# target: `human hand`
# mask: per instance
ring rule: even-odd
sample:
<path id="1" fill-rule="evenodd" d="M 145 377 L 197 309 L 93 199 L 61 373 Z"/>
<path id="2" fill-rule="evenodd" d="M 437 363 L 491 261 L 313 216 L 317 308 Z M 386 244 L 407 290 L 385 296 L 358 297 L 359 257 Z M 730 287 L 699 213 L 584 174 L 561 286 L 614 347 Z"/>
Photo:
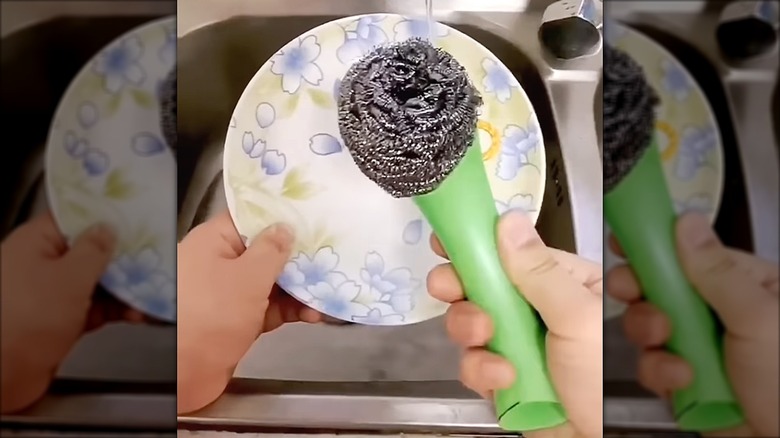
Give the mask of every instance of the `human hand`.
<path id="1" fill-rule="evenodd" d="M 177 318 L 177 412 L 184 413 L 200 409 L 217 399 L 226 388 L 240 359 L 245 355 L 259 335 L 277 328 L 286 323 L 302 321 L 312 323 L 320 322 L 323 315 L 299 302 L 276 286 L 275 282 L 288 260 L 294 241 L 292 231 L 283 224 L 272 225 L 256 237 L 249 248 L 245 247 L 227 211 L 196 227 L 178 244 L 177 289 L 178 293 Z"/>
<path id="2" fill-rule="evenodd" d="M 725 247 L 714 233 L 708 220 L 700 215 L 689 214 L 682 217 L 677 224 L 677 252 L 687 278 L 702 297 L 714 310 L 725 326 L 724 347 L 726 371 L 746 417 L 746 425 L 738 431 L 725 431 L 726 436 L 780 436 L 777 416 L 780 367 L 778 363 L 779 330 L 778 291 L 778 266 L 744 252 Z M 641 384 L 661 397 L 668 398 L 671 392 L 687 387 L 693 379 L 692 369 L 684 360 L 662 349 L 671 335 L 671 323 L 661 311 L 651 304 L 642 300 L 640 285 L 628 265 L 613 268 L 607 276 L 608 294 L 630 305 L 622 318 L 626 338 L 643 349 L 639 362 L 638 377 Z M 622 255 L 622 251 L 615 240 L 611 238 L 610 245 L 616 254 Z"/>
<path id="3" fill-rule="evenodd" d="M 47 212 L 30 220 L 16 229 L 2 242 L 1 265 L 2 329 L 0 333 L 2 337 L 2 413 L 14 412 L 31 405 L 46 392 L 60 364 L 83 334 L 109 322 L 118 320 L 139 321 L 144 318 L 139 312 L 132 310 L 106 294 L 94 294 L 95 287 L 110 262 L 115 246 L 115 237 L 110 228 L 102 225 L 93 226 L 78 237 L 70 248 L 58 229 L 51 214 Z"/>
<path id="4" fill-rule="evenodd" d="M 570 422 L 556 428 L 524 433 L 528 437 L 582 437 L 593 438 L 602 436 L 602 270 L 601 266 L 560 250 L 547 247 L 537 233 L 532 222 L 523 213 L 511 212 L 501 218 L 498 227 L 498 244 L 500 256 L 508 276 L 531 305 L 537 309 L 549 330 L 546 341 L 548 365 L 553 383 L 567 413 Z M 514 369 L 509 362 L 485 348 L 493 333 L 492 320 L 477 305 L 465 300 L 464 292 L 452 264 L 446 263 L 435 267 L 428 276 L 429 293 L 439 300 L 452 303 L 447 312 L 446 323 L 448 334 L 457 343 L 467 349 L 461 361 L 461 379 L 464 385 L 490 400 L 494 391 L 510 387 L 515 378 Z M 442 257 L 446 256 L 437 238 L 432 235 L 431 242 L 433 250 Z"/>

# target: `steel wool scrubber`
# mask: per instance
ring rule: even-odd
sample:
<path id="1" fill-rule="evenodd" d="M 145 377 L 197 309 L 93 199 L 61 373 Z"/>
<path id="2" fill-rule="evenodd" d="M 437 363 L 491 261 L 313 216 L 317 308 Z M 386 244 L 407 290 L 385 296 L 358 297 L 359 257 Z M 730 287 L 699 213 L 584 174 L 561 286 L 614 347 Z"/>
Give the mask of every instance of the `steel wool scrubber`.
<path id="1" fill-rule="evenodd" d="M 660 100 L 646 81 L 641 66 L 623 52 L 606 45 L 604 52 L 604 86 L 603 90 L 604 136 L 604 212 L 606 220 L 621 246 L 641 285 L 645 298 L 664 312 L 671 321 L 672 333 L 667 348 L 687 361 L 694 371 L 693 384 L 673 394 L 673 408 L 678 424 L 682 429 L 703 432 L 730 428 L 743 423 L 743 417 L 727 378 L 721 352 L 722 341 L 715 317 L 704 301 L 688 282 L 677 257 L 675 243 L 675 225 L 677 218 L 668 189 L 654 135 L 655 123 L 655 107 Z"/>
<path id="2" fill-rule="evenodd" d="M 342 82 L 338 109 L 341 135 L 356 164 L 366 176 L 394 197 L 412 197 L 434 230 L 459 275 L 469 300 L 477 304 L 491 316 L 496 330 L 488 348 L 509 360 L 516 368 L 517 380 L 511 388 L 497 392 L 495 399 L 499 423 L 505 430 L 524 431 L 552 427 L 567 421 L 546 371 L 544 340 L 545 330 L 535 311 L 522 297 L 503 270 L 496 246 L 496 228 L 498 216 L 475 132 L 481 97 L 471 83 L 465 70 L 451 55 L 420 39 L 412 39 L 401 43 L 378 47 L 351 67 Z"/>

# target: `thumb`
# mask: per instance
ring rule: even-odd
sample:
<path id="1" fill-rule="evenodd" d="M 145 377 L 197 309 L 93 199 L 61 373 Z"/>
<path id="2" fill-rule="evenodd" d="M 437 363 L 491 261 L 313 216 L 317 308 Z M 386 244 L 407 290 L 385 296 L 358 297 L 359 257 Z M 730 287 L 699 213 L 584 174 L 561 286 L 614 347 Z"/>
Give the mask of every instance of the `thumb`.
<path id="1" fill-rule="evenodd" d="M 526 215 L 520 212 L 509 212 L 500 220 L 498 228 L 499 252 L 506 273 L 520 292 L 539 313 L 547 326 L 552 332 L 565 337 L 578 337 L 583 331 L 583 316 L 596 315 L 589 323 L 602 325 L 601 314 L 602 300 L 600 296 L 591 292 L 571 274 L 571 268 L 561 264 L 556 251 L 546 246 L 536 231 L 532 222 Z"/>
<path id="2" fill-rule="evenodd" d="M 95 286 L 105 271 L 112 258 L 116 245 L 116 236 L 112 229 L 106 224 L 96 224 L 86 230 L 76 238 L 70 248 L 60 260 L 58 264 L 70 287 L 91 294 Z"/>
<path id="3" fill-rule="evenodd" d="M 252 282 L 263 292 L 264 296 L 269 296 L 274 284 L 281 273 L 290 256 L 295 239 L 294 232 L 290 226 L 283 223 L 277 223 L 266 228 L 255 238 L 247 249 L 236 261 L 235 267 L 240 270 L 244 276 L 249 275 Z"/>
<path id="4" fill-rule="evenodd" d="M 750 335 L 764 329 L 755 325 L 774 318 L 763 318 L 759 316 L 766 312 L 776 311 L 776 304 L 758 281 L 746 270 L 741 267 L 733 252 L 722 244 L 706 218 L 697 214 L 686 214 L 677 222 L 677 248 L 681 263 L 688 279 L 707 303 L 713 308 L 727 328 L 736 334 Z"/>

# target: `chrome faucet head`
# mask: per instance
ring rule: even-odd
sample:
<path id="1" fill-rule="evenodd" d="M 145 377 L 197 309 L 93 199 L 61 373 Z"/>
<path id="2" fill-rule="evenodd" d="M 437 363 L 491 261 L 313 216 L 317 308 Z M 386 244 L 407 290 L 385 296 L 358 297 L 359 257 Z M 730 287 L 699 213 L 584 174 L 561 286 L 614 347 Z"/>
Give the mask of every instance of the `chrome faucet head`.
<path id="1" fill-rule="evenodd" d="M 558 59 L 570 60 L 595 55 L 601 50 L 603 43 L 603 38 L 600 30 L 603 22 L 603 3 L 599 0 L 560 0 L 548 6 L 544 13 L 538 35 L 541 43 L 548 51 Z"/>
<path id="2" fill-rule="evenodd" d="M 733 2 L 725 7 L 720 18 L 720 22 L 716 31 L 716 36 L 722 52 L 731 59 L 747 59 L 773 52 L 778 40 L 777 32 L 780 21 L 780 4 L 775 0 L 761 0 L 759 1 L 741 1 Z"/>

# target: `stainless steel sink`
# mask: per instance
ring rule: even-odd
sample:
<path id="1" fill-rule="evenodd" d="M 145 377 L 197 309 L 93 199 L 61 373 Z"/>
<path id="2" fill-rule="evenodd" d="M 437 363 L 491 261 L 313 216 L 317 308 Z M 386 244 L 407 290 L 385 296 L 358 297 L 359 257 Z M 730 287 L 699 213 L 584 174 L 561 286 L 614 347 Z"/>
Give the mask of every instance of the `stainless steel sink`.
<path id="1" fill-rule="evenodd" d="M 295 324 L 263 336 L 240 363 L 231 389 L 214 404 L 195 414 L 179 418 L 181 428 L 284 427 L 391 430 L 498 431 L 489 405 L 461 387 L 458 378 L 458 349 L 446 339 L 442 318 L 397 328 Z M 407 15 L 420 13 L 424 2 L 358 1 L 323 1 L 314 3 L 298 0 L 257 3 L 219 0 L 191 0 L 178 6 L 179 178 L 179 237 L 184 236 L 193 226 L 226 209 L 221 172 L 223 142 L 233 108 L 254 72 L 277 50 L 304 31 L 336 18 L 370 12 L 389 12 Z M 468 34 L 490 49 L 511 69 L 529 95 L 538 114 L 545 141 L 549 177 L 538 228 L 548 244 L 601 261 L 601 169 L 593 105 L 601 66 L 601 56 L 551 68 L 540 48 L 536 33 L 543 11 L 550 1 L 536 1 L 518 9 L 518 2 L 486 1 L 482 6 L 486 11 L 463 12 L 465 2 L 437 0 L 434 4 L 436 18 Z"/>
<path id="2" fill-rule="evenodd" d="M 4 158 L 4 180 L 1 202 L 0 233 L 4 238 L 14 227 L 47 208 L 43 177 L 43 157 L 46 138 L 54 111 L 71 80 L 86 62 L 105 45 L 126 31 L 150 20 L 175 13 L 175 2 L 90 2 L 88 6 L 65 2 L 4 2 L 2 6 L 3 23 L 1 64 L 3 79 L 0 94 L 3 110 L 2 122 L 8 147 L 14 150 Z M 31 424 L 44 428 L 68 423 L 78 426 L 133 428 L 173 427 L 171 420 L 174 412 L 173 385 L 175 378 L 175 326 L 134 326 L 118 324 L 107 326 L 82 339 L 57 372 L 57 379 L 49 395 L 35 407 L 19 415 L 3 416 L 2 423 Z"/>
<path id="3" fill-rule="evenodd" d="M 776 51 L 762 58 L 736 63 L 724 59 L 717 45 L 715 31 L 723 2 L 684 1 L 680 2 L 640 2 L 607 2 L 605 13 L 607 18 L 618 20 L 644 33 L 665 47 L 683 63 L 701 86 L 714 109 L 723 140 L 725 171 L 724 193 L 715 227 L 725 244 L 753 252 L 773 262 L 778 260 L 778 148 L 777 126 L 772 117 L 773 112 L 777 121 L 777 81 L 778 57 Z M 605 427 L 640 427 L 650 429 L 674 429 L 674 422 L 664 404 L 641 389 L 636 382 L 636 352 L 623 337 L 620 320 L 605 321 L 604 333 L 605 377 Z"/>

